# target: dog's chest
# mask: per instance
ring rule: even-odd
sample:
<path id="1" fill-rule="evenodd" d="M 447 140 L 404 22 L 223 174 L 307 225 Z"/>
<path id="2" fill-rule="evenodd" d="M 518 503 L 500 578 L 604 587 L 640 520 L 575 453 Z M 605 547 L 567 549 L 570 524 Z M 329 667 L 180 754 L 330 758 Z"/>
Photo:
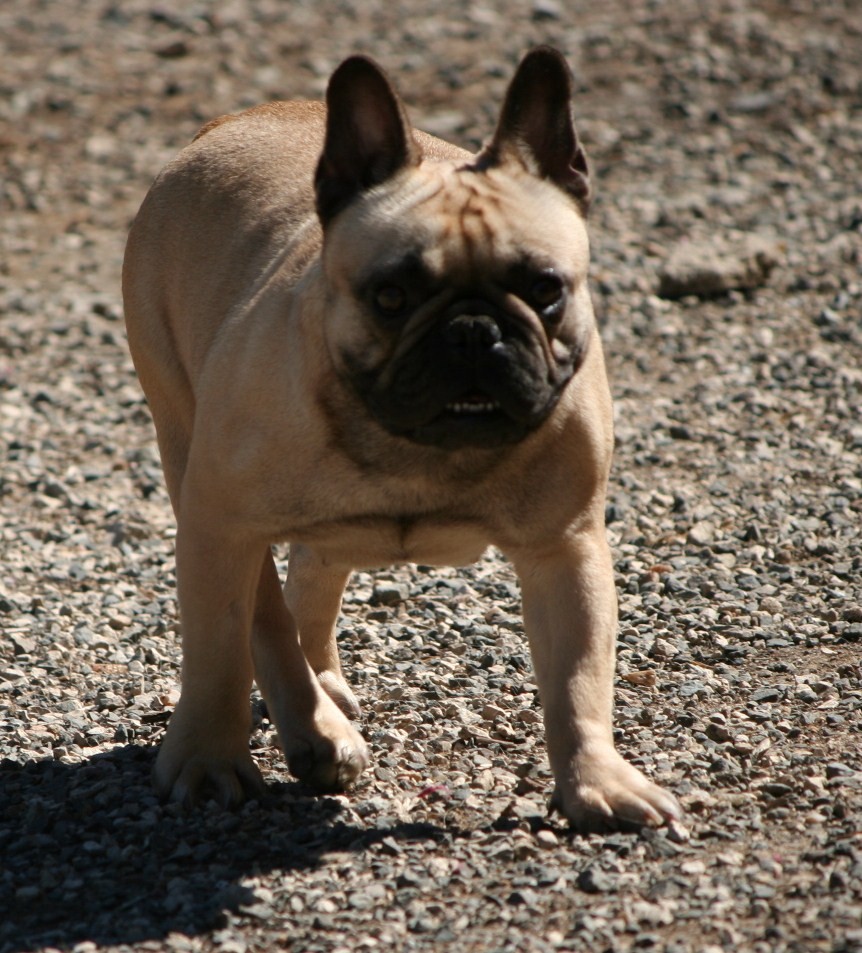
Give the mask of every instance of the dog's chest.
<path id="1" fill-rule="evenodd" d="M 465 565 L 477 560 L 489 544 L 488 532 L 477 521 L 456 516 L 432 514 L 392 516 L 376 514 L 365 514 L 328 522 L 309 524 L 295 528 L 289 535 L 290 540 L 310 545 L 328 562 L 362 568 L 371 568 L 401 563 L 414 563 L 430 565 Z"/>

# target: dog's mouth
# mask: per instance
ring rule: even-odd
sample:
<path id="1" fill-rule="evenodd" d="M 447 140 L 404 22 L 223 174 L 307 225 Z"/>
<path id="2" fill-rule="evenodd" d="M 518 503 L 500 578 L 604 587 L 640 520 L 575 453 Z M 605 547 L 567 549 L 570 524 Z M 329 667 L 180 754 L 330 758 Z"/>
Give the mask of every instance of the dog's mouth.
<path id="1" fill-rule="evenodd" d="M 476 315 L 460 304 L 453 323 L 436 322 L 425 334 L 415 336 L 387 362 L 375 367 L 360 367 L 352 353 L 343 355 L 353 388 L 380 425 L 390 433 L 419 444 L 451 450 L 462 448 L 490 449 L 518 443 L 543 424 L 553 410 L 562 391 L 573 372 L 573 362 L 559 360 L 551 366 L 542 343 L 511 321 L 508 335 L 498 328 L 504 318 L 490 327 L 482 314 Z"/>
<path id="2" fill-rule="evenodd" d="M 449 399 L 422 423 L 404 429 L 401 434 L 416 442 L 451 449 L 463 447 L 492 447 L 515 443 L 522 439 L 532 427 L 529 422 L 513 415 L 503 402 L 482 391 L 471 390 L 453 399 Z"/>

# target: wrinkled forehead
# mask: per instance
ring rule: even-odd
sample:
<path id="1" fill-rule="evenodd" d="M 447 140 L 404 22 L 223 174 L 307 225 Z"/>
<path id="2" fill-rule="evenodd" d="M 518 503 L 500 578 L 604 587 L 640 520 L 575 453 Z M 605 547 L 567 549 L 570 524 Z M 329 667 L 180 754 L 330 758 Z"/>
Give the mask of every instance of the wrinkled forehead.
<path id="1" fill-rule="evenodd" d="M 409 252 L 420 256 L 426 267 L 439 274 L 476 273 L 526 259 L 539 268 L 561 269 L 577 280 L 587 267 L 588 243 L 585 223 L 575 207 L 555 186 L 528 174 L 497 169 L 478 171 L 448 163 L 425 163 L 401 179 L 367 197 L 358 211 L 359 219 L 349 231 L 363 236 L 350 255 L 358 267 L 362 260 L 398 257 Z"/>

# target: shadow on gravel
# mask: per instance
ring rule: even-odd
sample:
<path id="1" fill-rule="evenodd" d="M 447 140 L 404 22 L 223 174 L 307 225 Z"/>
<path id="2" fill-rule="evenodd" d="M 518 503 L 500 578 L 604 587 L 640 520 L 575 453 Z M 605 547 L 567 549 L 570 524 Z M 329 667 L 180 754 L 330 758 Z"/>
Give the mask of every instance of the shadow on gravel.
<path id="1" fill-rule="evenodd" d="M 227 924 L 226 913 L 244 907 L 253 913 L 256 897 L 240 880 L 273 870 L 311 870 L 331 852 L 359 852 L 382 841 L 440 840 L 457 833 L 427 824 L 403 824 L 368 830 L 339 821 L 341 806 L 336 799 L 311 796 L 298 784 L 272 784 L 264 798 L 232 813 L 214 807 L 191 812 L 160 803 L 151 790 L 149 779 L 156 749 L 128 745 L 74 765 L 48 761 L 19 764 L 9 761 L 0 762 L 0 953 L 19 953 L 45 946 L 67 948 L 83 940 L 119 944 L 161 939 L 173 931 L 196 935 Z"/>

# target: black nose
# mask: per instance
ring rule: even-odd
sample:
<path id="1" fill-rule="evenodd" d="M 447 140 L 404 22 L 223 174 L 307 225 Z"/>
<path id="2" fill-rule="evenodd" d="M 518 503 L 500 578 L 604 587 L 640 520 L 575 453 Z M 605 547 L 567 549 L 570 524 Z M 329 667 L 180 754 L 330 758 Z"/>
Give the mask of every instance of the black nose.
<path id="1" fill-rule="evenodd" d="M 447 343 L 455 347 L 466 350 L 477 350 L 488 349 L 502 340 L 502 334 L 496 321 L 488 315 L 478 314 L 460 314 L 450 320 L 444 330 L 444 336 Z"/>

